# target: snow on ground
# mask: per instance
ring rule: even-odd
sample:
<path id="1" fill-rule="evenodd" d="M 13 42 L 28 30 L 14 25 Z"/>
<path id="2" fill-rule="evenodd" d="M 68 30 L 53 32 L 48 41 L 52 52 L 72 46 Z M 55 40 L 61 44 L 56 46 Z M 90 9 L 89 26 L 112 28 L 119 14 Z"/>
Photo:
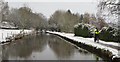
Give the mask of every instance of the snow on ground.
<path id="1" fill-rule="evenodd" d="M 119 54 L 120 51 L 116 49 L 109 47 L 108 47 L 104 45 L 102 45 L 98 43 L 94 42 L 94 38 L 86 38 L 75 36 L 74 35 L 74 34 L 69 33 L 65 33 L 55 32 L 47 31 L 47 32 L 60 35 L 64 37 L 66 37 L 75 41 L 83 43 L 88 45 L 92 45 L 92 46 L 106 50 L 110 50 L 108 51 L 113 52 L 111 53 L 117 57 L 120 57 Z M 120 48 L 120 44 L 119 43 L 111 42 L 107 42 L 100 40 L 98 41 L 104 44 L 107 44 L 115 46 L 119 46 Z"/>
<path id="2" fill-rule="evenodd" d="M 19 32 L 23 30 L 13 30 L 12 30 L 0 29 L 0 42 L 7 40 L 6 39 L 6 37 L 12 36 L 14 34 L 18 34 L 21 33 Z M 25 33 L 29 33 L 33 30 L 24 30 Z"/>

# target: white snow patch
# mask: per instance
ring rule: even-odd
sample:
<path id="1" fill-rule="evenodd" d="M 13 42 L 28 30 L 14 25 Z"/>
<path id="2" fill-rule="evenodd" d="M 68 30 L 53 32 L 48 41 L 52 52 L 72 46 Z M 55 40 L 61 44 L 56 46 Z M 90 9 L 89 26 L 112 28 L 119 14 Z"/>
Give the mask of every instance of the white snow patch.
<path id="1" fill-rule="evenodd" d="M 23 31 L 21 30 L 12 30 L 0 29 L 0 42 L 5 41 L 6 41 L 6 37 L 7 37 L 11 36 L 15 34 L 19 34 L 21 32 L 19 31 Z M 29 33 L 33 31 L 31 30 L 24 30 L 25 33 Z"/>

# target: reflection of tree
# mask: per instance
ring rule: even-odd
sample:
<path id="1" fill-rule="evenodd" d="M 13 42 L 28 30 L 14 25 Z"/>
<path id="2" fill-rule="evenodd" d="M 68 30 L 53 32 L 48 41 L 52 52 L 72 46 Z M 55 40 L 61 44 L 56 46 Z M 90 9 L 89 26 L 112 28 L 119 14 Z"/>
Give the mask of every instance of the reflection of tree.
<path id="1" fill-rule="evenodd" d="M 8 54 L 6 52 L 8 51 L 4 51 L 5 49 L 4 45 L 3 47 L 2 45 L 2 61 L 4 59 L 8 59 Z M 4 55 L 4 53 L 5 53 L 5 54 Z"/>
<path id="2" fill-rule="evenodd" d="M 96 62 L 99 62 L 99 57 L 95 55 L 94 57 Z"/>
<path id="3" fill-rule="evenodd" d="M 71 55 L 74 55 L 75 51 L 78 52 L 80 52 L 80 54 L 87 54 L 85 55 L 91 54 L 89 52 L 84 50 L 85 49 L 80 48 L 78 51 L 77 48 L 76 48 L 70 44 L 59 38 L 54 36 L 51 36 L 48 43 L 49 47 L 55 52 L 58 58 L 63 59 L 69 58 L 73 56 Z"/>
<path id="4" fill-rule="evenodd" d="M 34 36 L 30 36 L 29 38 L 29 36 L 24 38 L 24 39 L 18 41 L 17 40 L 15 45 L 11 44 L 10 45 L 2 46 L 5 48 L 1 51 L 5 52 L 3 53 L 4 55 L 2 59 L 5 60 L 9 59 L 7 57 L 11 56 L 16 57 L 25 58 L 29 57 L 32 53 L 33 51 L 37 51 L 42 52 L 44 50 L 47 43 L 48 42 L 46 42 L 48 37 L 46 35 L 42 34 L 40 35 Z"/>
<path id="5" fill-rule="evenodd" d="M 2 46 L 0 44 L 0 62 L 2 59 Z"/>
<path id="6" fill-rule="evenodd" d="M 67 43 L 61 39 L 60 39 L 57 37 L 53 38 L 51 38 L 48 43 L 50 47 L 56 54 L 58 58 L 62 58 L 63 59 L 68 58 L 72 56 L 74 52 L 74 47 Z"/>

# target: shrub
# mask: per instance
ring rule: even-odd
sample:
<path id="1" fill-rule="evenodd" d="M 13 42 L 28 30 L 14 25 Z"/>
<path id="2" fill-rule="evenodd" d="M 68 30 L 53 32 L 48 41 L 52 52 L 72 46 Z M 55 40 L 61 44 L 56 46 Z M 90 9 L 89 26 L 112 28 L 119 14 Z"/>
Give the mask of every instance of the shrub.
<path id="1" fill-rule="evenodd" d="M 103 27 L 100 33 L 99 34 L 99 38 L 102 40 L 109 41 L 120 42 L 119 37 L 120 39 L 120 34 L 117 32 L 119 32 L 117 28 L 109 27 Z"/>
<path id="2" fill-rule="evenodd" d="M 103 27 L 100 31 L 99 35 L 99 39 L 106 41 L 107 41 L 111 42 L 109 41 L 116 42 L 120 42 L 120 41 L 119 37 L 120 39 L 120 34 L 117 28 L 109 27 Z M 95 28 L 96 27 L 88 24 L 78 23 L 78 24 L 74 26 L 74 32 L 75 36 L 89 37 L 90 37 L 94 36 L 92 35 Z"/>
<path id="3" fill-rule="evenodd" d="M 74 32 L 75 36 L 90 37 L 92 37 L 93 36 L 91 31 L 94 31 L 92 29 L 95 27 L 88 24 L 78 23 L 78 24 L 74 26 Z"/>

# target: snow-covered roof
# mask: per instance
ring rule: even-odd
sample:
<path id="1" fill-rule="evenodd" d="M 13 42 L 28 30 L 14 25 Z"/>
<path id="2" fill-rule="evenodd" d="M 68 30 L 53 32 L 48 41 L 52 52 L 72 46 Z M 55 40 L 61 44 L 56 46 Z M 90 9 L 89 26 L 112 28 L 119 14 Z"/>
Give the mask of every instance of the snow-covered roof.
<path id="1" fill-rule="evenodd" d="M 14 28 L 18 28 L 14 26 L 13 23 L 4 22 L 0 22 L 0 28 L 9 28 L 13 29 Z"/>

